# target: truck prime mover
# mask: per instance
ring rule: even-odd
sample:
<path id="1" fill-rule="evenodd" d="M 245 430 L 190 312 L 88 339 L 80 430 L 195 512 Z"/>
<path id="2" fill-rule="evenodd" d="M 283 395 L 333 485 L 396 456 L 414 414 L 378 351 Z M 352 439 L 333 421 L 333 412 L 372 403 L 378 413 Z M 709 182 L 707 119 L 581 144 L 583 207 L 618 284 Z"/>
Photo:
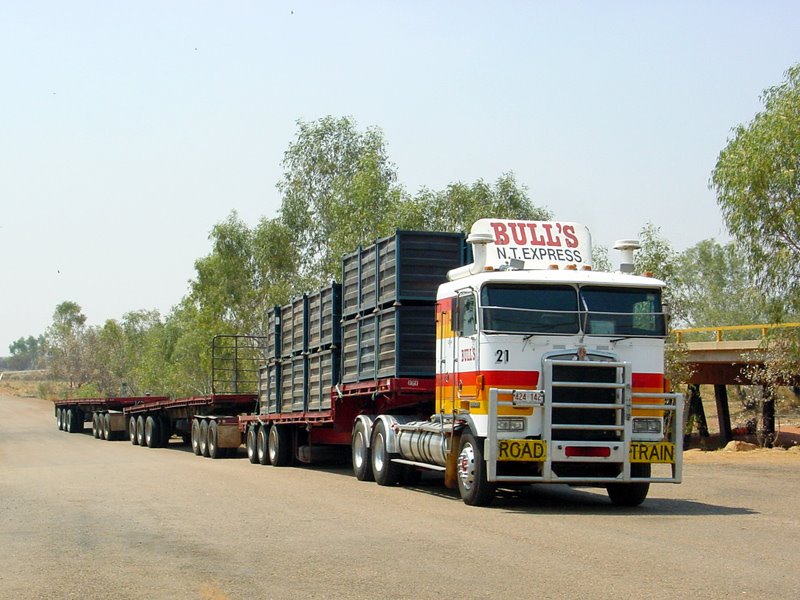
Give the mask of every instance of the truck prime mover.
<path id="1" fill-rule="evenodd" d="M 496 489 L 544 482 L 605 488 L 613 504 L 635 507 L 645 500 L 651 482 L 681 482 L 682 395 L 670 393 L 664 375 L 664 343 L 667 321 L 662 301 L 663 281 L 631 274 L 635 240 L 616 243 L 624 256 L 620 272 L 593 272 L 590 232 L 578 223 L 480 219 L 465 240 L 462 234 L 402 231 L 343 257 L 342 285 L 336 283 L 270 311 L 267 336 L 216 336 L 212 346 L 212 394 L 193 398 L 146 397 L 56 401 L 58 428 L 78 432 L 91 420 L 95 438 L 128 437 L 134 445 L 164 447 L 173 435 L 181 436 L 196 454 L 214 458 L 236 455 L 244 443 L 250 462 L 275 466 L 316 462 L 330 450 L 349 447 L 355 477 L 385 486 L 414 483 L 423 471 L 441 472 L 446 486 L 458 489 L 464 503 L 481 506 L 492 502 Z"/>

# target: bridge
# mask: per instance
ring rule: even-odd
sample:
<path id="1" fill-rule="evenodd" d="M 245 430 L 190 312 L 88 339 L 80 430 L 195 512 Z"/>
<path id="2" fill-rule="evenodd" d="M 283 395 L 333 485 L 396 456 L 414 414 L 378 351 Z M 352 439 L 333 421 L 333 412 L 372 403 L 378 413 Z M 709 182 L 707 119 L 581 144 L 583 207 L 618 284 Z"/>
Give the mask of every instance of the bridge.
<path id="1" fill-rule="evenodd" d="M 800 328 L 800 323 L 788 323 L 678 329 L 673 331 L 677 342 L 685 344 L 687 355 L 684 362 L 691 370 L 690 383 L 689 416 L 698 416 L 701 433 L 707 435 L 707 427 L 699 388 L 700 384 L 713 385 L 714 389 L 722 444 L 726 443 L 732 439 L 727 385 L 753 385 L 752 377 L 753 367 L 763 366 L 765 356 L 769 349 L 770 335 L 777 331 L 789 328 Z M 764 403 L 762 433 L 768 441 L 774 438 L 774 400 L 767 399 Z"/>

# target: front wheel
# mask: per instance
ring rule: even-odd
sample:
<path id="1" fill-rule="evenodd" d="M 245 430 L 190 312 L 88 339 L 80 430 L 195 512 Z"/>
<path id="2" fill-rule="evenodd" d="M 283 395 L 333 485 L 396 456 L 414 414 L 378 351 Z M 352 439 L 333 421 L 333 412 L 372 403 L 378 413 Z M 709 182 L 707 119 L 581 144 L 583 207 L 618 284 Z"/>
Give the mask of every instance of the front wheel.
<path id="1" fill-rule="evenodd" d="M 372 459 L 370 449 L 368 446 L 368 436 L 365 425 L 363 421 L 358 421 L 355 426 L 353 434 L 352 445 L 352 462 L 354 474 L 359 481 L 373 481 L 374 477 L 371 463 Z"/>
<path id="2" fill-rule="evenodd" d="M 629 483 L 609 483 L 606 488 L 609 498 L 613 504 L 617 506 L 630 507 L 638 506 L 643 503 L 646 498 L 649 491 L 649 482 L 633 482 Z M 651 468 L 650 464 L 635 464 L 631 466 L 631 475 L 634 477 L 650 477 L 651 473 Z"/>
<path id="3" fill-rule="evenodd" d="M 495 492 L 495 486 L 487 481 L 487 468 L 482 449 L 482 438 L 476 438 L 470 431 L 462 435 L 460 445 L 460 451 L 457 461 L 458 486 L 461 497 L 465 504 L 473 506 L 486 506 L 493 500 Z"/>

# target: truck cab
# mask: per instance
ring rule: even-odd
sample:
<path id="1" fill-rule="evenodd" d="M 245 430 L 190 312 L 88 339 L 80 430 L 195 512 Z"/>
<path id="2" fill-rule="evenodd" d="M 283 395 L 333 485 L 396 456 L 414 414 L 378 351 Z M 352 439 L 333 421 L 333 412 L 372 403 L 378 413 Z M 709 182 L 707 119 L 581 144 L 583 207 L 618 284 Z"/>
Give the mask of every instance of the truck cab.
<path id="1" fill-rule="evenodd" d="M 623 273 L 603 273 L 592 271 L 590 231 L 577 223 L 526 222 L 484 219 L 475 224 L 467 241 L 473 244 L 474 263 L 452 270 L 437 295 L 436 411 L 439 419 L 452 424 L 458 451 L 454 467 L 456 482 L 467 504 L 484 504 L 491 500 L 496 485 L 547 482 L 604 486 L 615 504 L 636 505 L 645 499 L 651 481 L 680 482 L 680 396 L 667 392 L 664 375 L 664 343 L 667 321 L 662 300 L 664 281 Z M 667 464 L 666 472 L 654 478 L 652 463 Z"/>

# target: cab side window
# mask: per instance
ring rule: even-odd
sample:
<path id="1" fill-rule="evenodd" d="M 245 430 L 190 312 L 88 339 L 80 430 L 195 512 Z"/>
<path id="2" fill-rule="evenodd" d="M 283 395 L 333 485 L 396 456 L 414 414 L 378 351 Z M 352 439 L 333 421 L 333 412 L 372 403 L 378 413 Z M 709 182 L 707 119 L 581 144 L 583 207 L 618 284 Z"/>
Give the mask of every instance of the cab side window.
<path id="1" fill-rule="evenodd" d="M 474 335 L 477 331 L 476 314 L 477 315 L 475 297 L 472 295 L 466 295 L 459 298 L 462 305 L 461 335 L 465 337 Z"/>

